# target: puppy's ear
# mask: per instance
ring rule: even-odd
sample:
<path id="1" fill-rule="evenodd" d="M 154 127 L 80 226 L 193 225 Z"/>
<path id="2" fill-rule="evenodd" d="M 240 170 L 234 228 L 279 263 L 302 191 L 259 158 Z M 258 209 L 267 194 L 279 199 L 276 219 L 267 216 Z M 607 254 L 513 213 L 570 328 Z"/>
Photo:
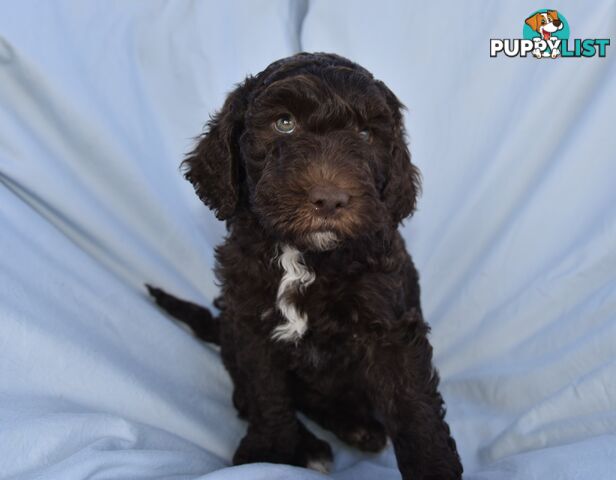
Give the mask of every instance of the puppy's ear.
<path id="1" fill-rule="evenodd" d="M 249 77 L 228 96 L 221 110 L 216 113 L 208 123 L 208 130 L 201 135 L 195 149 L 189 153 L 182 163 L 185 178 L 191 182 L 198 196 L 215 214 L 218 219 L 225 220 L 232 217 L 238 205 L 240 193 L 240 177 L 239 138 L 244 128 L 244 118 L 247 107 L 247 96 L 254 82 L 254 77 Z"/>
<path id="2" fill-rule="evenodd" d="M 525 22 L 533 31 L 537 31 L 539 24 L 541 16 L 538 12 L 537 14 L 531 16 L 526 19 Z"/>
<path id="3" fill-rule="evenodd" d="M 391 163 L 387 180 L 382 192 L 382 197 L 392 217 L 393 223 L 397 225 L 415 211 L 417 200 L 421 190 L 421 176 L 417 167 L 411 163 L 411 158 L 406 142 L 406 136 L 402 113 L 404 106 L 384 83 L 377 81 L 379 87 L 385 95 L 389 107 L 394 118 L 395 126 L 394 139 L 391 149 Z"/>
<path id="4" fill-rule="evenodd" d="M 549 18 L 553 21 L 557 19 L 559 19 L 558 14 L 559 13 L 555 10 L 548 10 L 547 13 Z"/>

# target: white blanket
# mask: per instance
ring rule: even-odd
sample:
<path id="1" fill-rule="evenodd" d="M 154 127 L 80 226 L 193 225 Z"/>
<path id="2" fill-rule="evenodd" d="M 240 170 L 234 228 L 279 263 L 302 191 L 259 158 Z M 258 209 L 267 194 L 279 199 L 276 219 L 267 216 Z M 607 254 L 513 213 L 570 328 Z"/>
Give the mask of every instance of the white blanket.
<path id="1" fill-rule="evenodd" d="M 337 52 L 360 63 L 386 82 L 408 107 L 407 123 L 414 160 L 423 172 L 424 192 L 418 212 L 403 231 L 422 276 L 423 309 L 429 322 L 450 423 L 464 461 L 466 479 L 616 479 L 616 139 L 616 76 L 613 45 L 605 58 L 552 60 L 489 58 L 489 38 L 520 37 L 524 20 L 536 7 L 534 2 L 409 2 L 249 0 L 243 2 L 75 1 L 38 2 L 22 0 L 4 5 L 0 17 L 0 479 L 317 479 L 321 474 L 290 466 L 258 464 L 230 468 L 230 458 L 246 427 L 231 407 L 231 384 L 215 349 L 201 344 L 152 306 L 141 285 L 147 281 L 208 306 L 217 292 L 212 273 L 212 250 L 224 234 L 224 226 L 201 204 L 177 168 L 207 119 L 237 82 L 277 59 L 301 50 Z M 376 457 L 360 454 L 319 431 L 334 447 L 336 458 L 332 476 L 338 480 L 399 479 L 391 447 Z M 588 3 L 562 0 L 558 6 L 568 18 L 573 38 L 614 38 L 616 5 L 612 0 Z"/>

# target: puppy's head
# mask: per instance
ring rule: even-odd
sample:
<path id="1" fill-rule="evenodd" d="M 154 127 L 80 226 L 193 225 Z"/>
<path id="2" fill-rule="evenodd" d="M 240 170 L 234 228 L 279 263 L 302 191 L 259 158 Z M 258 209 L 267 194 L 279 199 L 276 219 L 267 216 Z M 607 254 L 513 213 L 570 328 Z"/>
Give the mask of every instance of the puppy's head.
<path id="1" fill-rule="evenodd" d="M 563 28 L 563 24 L 558 15 L 557 10 L 549 10 L 544 13 L 537 13 L 527 18 L 525 22 L 530 28 L 540 34 L 546 40 L 550 38 L 551 34 Z"/>
<path id="2" fill-rule="evenodd" d="M 192 182 L 198 195 L 216 214 L 219 219 L 230 219 L 241 212 L 252 212 L 273 236 L 304 249 L 329 250 L 349 241 L 389 228 L 396 228 L 401 221 L 413 212 L 420 187 L 419 172 L 410 160 L 401 113 L 403 106 L 386 86 L 357 64 L 336 55 L 303 53 L 275 62 L 255 77 L 249 77 L 230 94 L 221 110 L 214 116 L 195 149 L 184 162 L 186 178 Z"/>

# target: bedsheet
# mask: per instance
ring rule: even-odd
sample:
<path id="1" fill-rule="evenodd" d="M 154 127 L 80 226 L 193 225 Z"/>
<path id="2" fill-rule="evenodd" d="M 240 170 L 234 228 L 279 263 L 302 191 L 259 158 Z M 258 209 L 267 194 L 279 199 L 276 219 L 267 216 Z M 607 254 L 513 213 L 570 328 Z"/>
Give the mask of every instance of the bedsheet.
<path id="1" fill-rule="evenodd" d="M 296 1 L 36 1 L 4 2 L 0 19 L 0 452 L 0 479 L 324 479 L 318 472 L 282 465 L 230 466 L 230 458 L 246 427 L 231 408 L 231 385 L 215 348 L 200 343 L 154 307 L 142 286 L 146 280 L 207 306 L 218 292 L 212 275 L 213 247 L 224 237 L 224 226 L 201 204 L 178 170 L 178 164 L 207 119 L 237 82 L 276 59 L 300 51 L 331 51 L 353 58 L 387 83 L 408 107 L 407 126 L 413 159 L 423 172 L 423 192 L 418 211 L 402 230 L 422 277 L 422 299 L 448 408 L 447 416 L 463 458 L 466 479 L 615 479 L 616 475 L 616 207 L 615 61 L 609 46 L 605 58 L 541 60 L 489 56 L 489 38 L 519 38 L 525 18 L 537 8 L 534 2 Z M 353 451 L 311 424 L 334 448 L 336 459 L 331 476 L 337 480 L 398 479 L 392 448 L 372 457 Z M 601 0 L 588 4 L 564 0 L 553 6 L 566 15 L 574 38 L 614 38 L 616 1 Z"/>

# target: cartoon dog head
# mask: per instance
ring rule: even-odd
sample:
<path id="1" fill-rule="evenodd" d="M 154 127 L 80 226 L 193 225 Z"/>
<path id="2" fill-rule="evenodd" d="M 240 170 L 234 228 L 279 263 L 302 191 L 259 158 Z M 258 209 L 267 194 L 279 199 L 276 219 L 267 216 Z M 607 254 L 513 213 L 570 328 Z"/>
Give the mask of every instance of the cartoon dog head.
<path id="1" fill-rule="evenodd" d="M 537 13 L 527 18 L 524 22 L 533 30 L 540 34 L 543 40 L 549 40 L 554 32 L 561 30 L 564 26 L 562 22 L 558 16 L 558 12 L 555 10 L 549 10 L 544 13 Z"/>

